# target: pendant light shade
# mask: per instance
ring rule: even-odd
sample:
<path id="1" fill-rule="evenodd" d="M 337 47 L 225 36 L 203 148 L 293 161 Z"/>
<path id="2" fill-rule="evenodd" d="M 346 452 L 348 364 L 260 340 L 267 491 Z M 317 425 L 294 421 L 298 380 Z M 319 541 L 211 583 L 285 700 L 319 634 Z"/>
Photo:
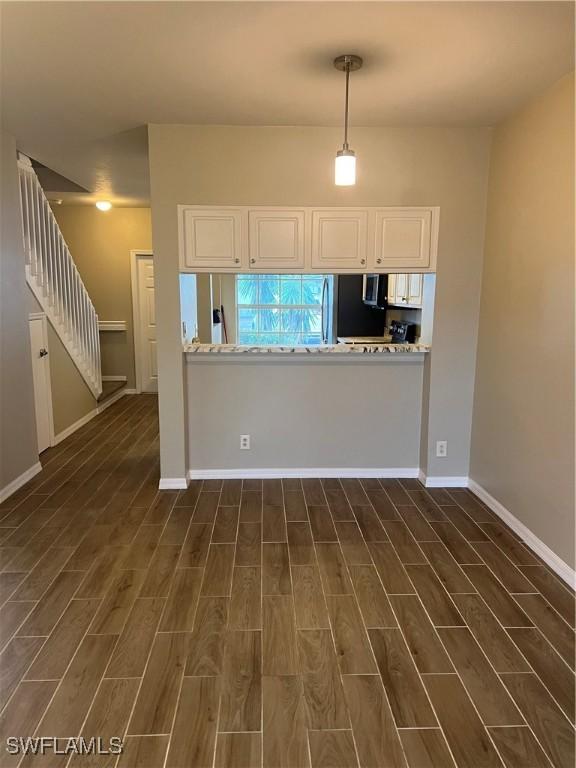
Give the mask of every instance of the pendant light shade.
<path id="1" fill-rule="evenodd" d="M 356 159 L 354 151 L 350 149 L 348 142 L 348 122 L 349 100 L 349 80 L 350 72 L 360 69 L 363 63 L 361 57 L 350 54 L 337 57 L 334 61 L 335 68 L 344 72 L 346 77 L 345 84 L 344 138 L 343 147 L 337 153 L 335 161 L 335 184 L 339 186 L 351 186 L 356 184 Z"/>
<path id="2" fill-rule="evenodd" d="M 356 184 L 356 160 L 355 153 L 351 150 L 339 150 L 335 160 L 335 184 L 338 186 L 350 186 Z"/>

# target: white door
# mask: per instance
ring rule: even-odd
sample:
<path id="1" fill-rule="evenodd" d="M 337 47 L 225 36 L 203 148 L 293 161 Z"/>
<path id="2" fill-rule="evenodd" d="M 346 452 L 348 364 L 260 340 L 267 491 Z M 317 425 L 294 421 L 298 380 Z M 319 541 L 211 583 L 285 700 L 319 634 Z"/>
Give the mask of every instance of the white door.
<path id="1" fill-rule="evenodd" d="M 301 210 L 259 210 L 249 212 L 249 260 L 251 269 L 266 269 L 273 273 L 279 269 L 300 270 L 304 268 L 305 260 L 305 212 Z"/>
<path id="2" fill-rule="evenodd" d="M 365 271 L 367 258 L 367 232 L 368 212 L 363 210 L 345 210 L 324 209 L 312 211 L 312 266 L 314 270 L 321 269 L 327 272 L 336 272 L 354 269 L 360 272 Z"/>
<path id="3" fill-rule="evenodd" d="M 155 309 L 154 270 L 153 259 L 151 255 L 136 254 L 136 298 L 137 304 L 135 314 L 135 351 L 137 358 L 136 364 L 139 389 L 143 392 L 158 392 L 158 384 Z"/>
<path id="4" fill-rule="evenodd" d="M 46 319 L 44 315 L 30 317 L 29 323 L 31 346 L 34 394 L 37 430 L 38 450 L 39 454 L 52 444 L 53 425 L 52 420 L 52 405 L 47 332 Z"/>

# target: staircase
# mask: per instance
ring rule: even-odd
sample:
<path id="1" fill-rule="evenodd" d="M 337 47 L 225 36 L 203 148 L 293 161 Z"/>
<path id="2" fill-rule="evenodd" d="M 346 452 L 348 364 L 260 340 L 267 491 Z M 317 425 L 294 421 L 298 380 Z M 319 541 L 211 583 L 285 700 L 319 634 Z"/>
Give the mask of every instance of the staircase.
<path id="1" fill-rule="evenodd" d="M 102 386 L 98 317 L 42 188 L 29 159 L 20 154 L 18 160 L 27 282 L 96 400 L 101 396 Z"/>

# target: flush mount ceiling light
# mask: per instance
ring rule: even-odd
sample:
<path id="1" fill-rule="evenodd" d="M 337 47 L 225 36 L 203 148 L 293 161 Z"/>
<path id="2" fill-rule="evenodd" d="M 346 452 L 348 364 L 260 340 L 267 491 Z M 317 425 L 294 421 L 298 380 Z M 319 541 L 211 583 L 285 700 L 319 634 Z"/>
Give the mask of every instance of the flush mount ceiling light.
<path id="1" fill-rule="evenodd" d="M 112 208 L 112 204 L 108 201 L 96 201 L 96 206 L 99 210 L 104 212 L 108 211 Z"/>
<path id="2" fill-rule="evenodd" d="M 349 80 L 350 72 L 359 70 L 362 66 L 363 62 L 362 58 L 356 55 L 349 54 L 338 56 L 334 61 L 334 66 L 337 70 L 345 72 L 345 102 L 344 125 L 344 140 L 342 149 L 338 151 L 335 161 L 335 184 L 339 186 L 350 186 L 356 184 L 356 159 L 354 151 L 349 148 L 348 139 L 349 84 Z"/>

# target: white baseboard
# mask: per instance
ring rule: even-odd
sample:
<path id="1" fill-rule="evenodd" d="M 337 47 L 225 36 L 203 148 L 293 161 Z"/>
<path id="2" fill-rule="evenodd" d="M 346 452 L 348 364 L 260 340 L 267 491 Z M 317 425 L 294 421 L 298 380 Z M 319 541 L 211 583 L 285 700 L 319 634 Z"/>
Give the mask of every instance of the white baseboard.
<path id="1" fill-rule="evenodd" d="M 131 395 L 138 394 L 139 394 L 138 390 L 134 388 L 126 388 L 123 390 L 123 394 Z"/>
<path id="2" fill-rule="evenodd" d="M 129 392 L 125 389 L 121 389 L 108 399 L 72 424 L 64 430 L 56 435 L 54 439 L 54 445 L 57 445 L 72 434 L 119 400 Z"/>
<path id="3" fill-rule="evenodd" d="M 438 488 L 439 487 L 468 487 L 469 479 L 467 476 L 428 476 L 421 470 L 419 470 L 418 477 L 422 484 L 426 487 Z"/>
<path id="4" fill-rule="evenodd" d="M 102 404 L 98 405 L 96 411 L 96 415 L 103 412 L 109 407 L 119 400 L 127 393 L 125 388 L 123 388 L 114 393 L 114 394 L 105 400 Z"/>
<path id="5" fill-rule="evenodd" d="M 475 481 L 469 480 L 468 488 L 474 493 L 521 538 L 524 543 L 531 549 L 565 582 L 574 589 L 576 581 L 576 572 L 557 555 L 551 549 L 514 515 Z"/>
<path id="6" fill-rule="evenodd" d="M 161 478 L 159 482 L 159 490 L 185 490 L 188 486 L 188 480 L 185 476 L 181 478 Z"/>
<path id="7" fill-rule="evenodd" d="M 36 462 L 36 463 L 12 481 L 0 491 L 0 503 L 4 501 L 30 480 L 42 470 L 41 462 Z"/>
<path id="8" fill-rule="evenodd" d="M 98 409 L 95 408 L 59 433 L 54 437 L 54 445 L 57 445 L 94 418 L 98 413 Z"/>
<path id="9" fill-rule="evenodd" d="M 113 375 L 107 376 L 109 375 L 104 375 L 101 377 L 103 382 L 104 381 L 122 381 L 126 382 L 127 381 L 127 377 L 122 375 Z"/>
<path id="10" fill-rule="evenodd" d="M 212 469 L 189 469 L 188 474 L 189 479 L 259 479 L 282 478 L 414 478 L 418 476 L 418 468 L 335 468 L 322 467 L 318 468 L 266 468 Z"/>

